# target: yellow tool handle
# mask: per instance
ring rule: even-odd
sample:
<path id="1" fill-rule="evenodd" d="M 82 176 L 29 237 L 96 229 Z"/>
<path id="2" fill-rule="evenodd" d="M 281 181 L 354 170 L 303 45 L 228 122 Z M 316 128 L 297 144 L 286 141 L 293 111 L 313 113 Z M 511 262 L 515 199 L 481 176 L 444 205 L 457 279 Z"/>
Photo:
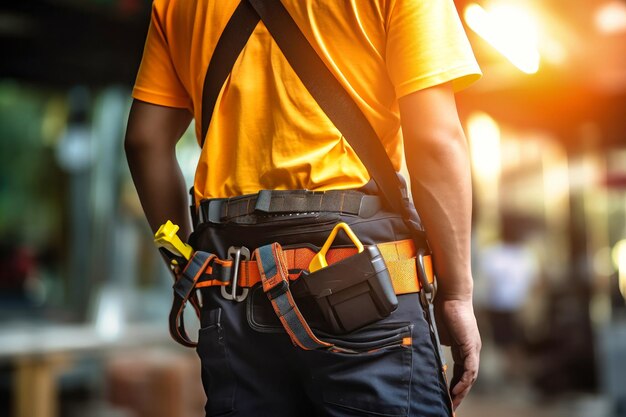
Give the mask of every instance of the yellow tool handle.
<path id="1" fill-rule="evenodd" d="M 309 272 L 314 272 L 328 266 L 326 259 L 326 255 L 332 244 L 339 230 L 343 230 L 355 245 L 359 253 L 363 251 L 364 249 L 362 244 L 358 238 L 347 224 L 343 222 L 339 222 L 333 229 L 321 249 L 313 258 L 310 263 L 308 268 Z"/>
<path id="2" fill-rule="evenodd" d="M 165 224 L 161 225 L 155 234 L 154 242 L 159 247 L 163 247 L 175 255 L 182 257 L 188 260 L 190 259 L 194 249 L 189 245 L 182 242 L 182 240 L 178 237 L 177 232 L 179 230 L 179 226 L 174 224 L 168 220 Z"/>

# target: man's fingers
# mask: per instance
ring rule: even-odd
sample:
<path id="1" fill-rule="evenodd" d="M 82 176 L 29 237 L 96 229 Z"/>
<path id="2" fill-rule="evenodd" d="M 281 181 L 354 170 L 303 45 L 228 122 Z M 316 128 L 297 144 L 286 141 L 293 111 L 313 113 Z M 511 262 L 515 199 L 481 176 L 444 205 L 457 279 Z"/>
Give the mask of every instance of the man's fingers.
<path id="1" fill-rule="evenodd" d="M 450 388 L 450 392 L 454 408 L 458 407 L 476 380 L 479 367 L 479 353 L 481 349 L 481 342 L 472 307 L 471 300 L 444 300 L 440 306 L 441 317 L 447 326 L 448 334 L 451 339 L 451 344 L 454 367 Z"/>
<path id="2" fill-rule="evenodd" d="M 467 395 L 469 392 L 471 387 L 467 386 L 464 390 L 459 393 L 455 394 L 451 394 L 452 404 L 454 410 L 456 410 L 463 400 Z"/>
<path id="3" fill-rule="evenodd" d="M 477 377 L 479 363 L 478 352 L 472 352 L 462 360 L 459 360 L 460 352 L 453 349 L 453 356 L 456 356 L 451 387 L 451 395 L 453 403 L 453 407 L 456 409 L 469 392 Z"/>
<path id="4" fill-rule="evenodd" d="M 471 371 L 464 371 L 461 375 L 457 382 L 452 388 L 451 392 L 451 396 L 453 404 L 453 408 L 456 409 L 469 392 L 476 378 L 476 373 Z"/>

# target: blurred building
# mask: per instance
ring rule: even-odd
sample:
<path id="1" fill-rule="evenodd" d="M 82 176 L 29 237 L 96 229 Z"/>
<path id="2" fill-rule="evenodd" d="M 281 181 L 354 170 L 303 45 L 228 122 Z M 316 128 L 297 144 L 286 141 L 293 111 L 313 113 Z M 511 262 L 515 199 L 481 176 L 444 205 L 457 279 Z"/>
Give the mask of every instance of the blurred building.
<path id="1" fill-rule="evenodd" d="M 147 405 L 129 404 L 123 393 L 110 391 L 111 385 L 142 386 L 148 375 L 161 375 L 149 389 L 165 391 L 179 376 L 160 364 L 194 360 L 167 341 L 165 322 L 170 299 L 170 278 L 154 248 L 123 158 L 122 142 L 132 86 L 141 55 L 150 14 L 149 0 L 34 0 L 0 5 L 0 288 L 0 415 L 35 417 L 37 410 L 19 393 L 32 383 L 51 408 L 39 415 L 144 415 Z M 458 108 L 470 142 L 475 186 L 475 257 L 502 240 L 505 226 L 513 226 L 524 246 L 538 257 L 538 276 L 518 313 L 523 336 L 519 342 L 527 367 L 521 382 L 532 392 L 530 399 L 590 395 L 606 406 L 603 412 L 568 409 L 574 416 L 626 415 L 626 269 L 626 0 L 455 0 L 484 73 L 482 81 L 458 95 Z M 476 308 L 485 340 L 484 375 L 476 388 L 476 399 L 495 390 L 503 366 L 491 362 L 493 339 L 485 314 L 487 282 L 476 269 Z M 190 183 L 199 150 L 190 131 L 176 150 Z M 140 358 L 136 350 L 152 352 L 137 361 L 136 380 L 119 374 L 125 357 Z M 89 345 L 72 344 L 72 339 L 92 341 Z"/>

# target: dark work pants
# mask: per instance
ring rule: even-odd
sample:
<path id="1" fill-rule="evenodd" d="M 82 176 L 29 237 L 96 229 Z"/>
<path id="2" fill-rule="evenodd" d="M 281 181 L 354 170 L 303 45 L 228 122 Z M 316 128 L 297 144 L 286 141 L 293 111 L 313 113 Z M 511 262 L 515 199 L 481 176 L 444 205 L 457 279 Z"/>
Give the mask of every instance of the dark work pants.
<path id="1" fill-rule="evenodd" d="M 225 300 L 217 287 L 202 289 L 203 306 L 197 351 L 202 363 L 202 380 L 207 395 L 206 416 L 294 417 L 319 416 L 404 416 L 439 417 L 452 415 L 448 393 L 438 362 L 428 326 L 417 293 L 398 296 L 399 306 L 389 317 L 346 335 L 333 336 L 318 334 L 321 338 L 360 352 L 356 354 L 335 353 L 326 351 L 306 351 L 294 346 L 278 320 L 261 288 L 257 286 L 242 303 Z M 225 259 L 227 247 L 243 245 L 251 249 L 273 242 L 289 245 L 308 243 L 321 246 L 337 221 L 347 222 L 364 245 L 410 238 L 400 217 L 383 209 L 360 217 L 333 213 L 314 213 L 302 216 L 245 217 L 245 221 L 220 224 L 201 224 L 189 240 L 194 248 L 211 252 Z M 346 237 L 339 234 L 335 244 L 353 245 Z"/>
<path id="2" fill-rule="evenodd" d="M 334 353 L 325 351 L 305 351 L 292 345 L 288 335 L 280 328 L 252 328 L 247 320 L 252 308 L 252 302 L 237 303 L 223 299 L 217 289 L 203 291 L 204 306 L 197 350 L 202 362 L 202 380 L 207 395 L 206 416 L 298 417 L 313 416 L 451 416 L 446 385 L 442 380 L 432 342 L 417 294 L 400 295 L 398 309 L 387 318 L 350 334 L 338 338 L 345 344 L 356 348 L 363 347 L 366 352 L 357 354 Z M 411 345 L 402 344 L 405 337 L 412 338 Z"/>

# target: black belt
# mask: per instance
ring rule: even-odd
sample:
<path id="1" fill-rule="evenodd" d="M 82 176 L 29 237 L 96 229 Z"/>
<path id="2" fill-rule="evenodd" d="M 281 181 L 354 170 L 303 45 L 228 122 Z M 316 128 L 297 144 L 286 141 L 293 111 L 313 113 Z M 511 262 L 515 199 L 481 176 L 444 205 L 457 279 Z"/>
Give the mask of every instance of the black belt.
<path id="1" fill-rule="evenodd" d="M 292 213 L 297 214 L 323 212 L 333 212 L 354 215 L 365 218 L 370 217 L 382 208 L 381 201 L 378 196 L 366 195 L 359 191 L 351 190 L 312 191 L 306 190 L 262 190 L 258 193 L 228 198 L 205 199 L 201 201 L 199 211 L 199 223 L 209 222 L 214 223 L 223 223 L 254 214 L 259 215 L 276 215 Z"/>

